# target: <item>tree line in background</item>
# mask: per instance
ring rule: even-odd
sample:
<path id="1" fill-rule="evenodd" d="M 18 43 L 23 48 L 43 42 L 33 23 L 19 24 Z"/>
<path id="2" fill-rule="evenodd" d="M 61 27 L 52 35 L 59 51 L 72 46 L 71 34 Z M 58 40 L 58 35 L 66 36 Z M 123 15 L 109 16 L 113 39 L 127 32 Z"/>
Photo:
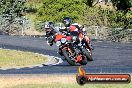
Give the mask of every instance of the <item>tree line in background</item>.
<path id="1" fill-rule="evenodd" d="M 1 30 L 0 31 L 5 31 L 3 32 L 10 33 L 12 31 L 13 33 L 14 29 L 16 31 L 18 30 L 12 27 L 14 26 L 17 27 L 15 26 L 18 25 L 19 24 L 19 26 L 23 25 L 22 24 L 23 19 L 22 19 L 24 15 L 24 11 L 25 7 L 24 4 L 27 2 L 24 0 L 0 0 L 0 24 L 1 22 L 0 26 Z M 18 23 L 17 25 L 16 23 Z M 16 25 L 15 25 L 13 24 L 16 24 Z"/>
<path id="2" fill-rule="evenodd" d="M 40 24 L 46 21 L 61 22 L 63 17 L 66 16 L 68 16 L 72 18 L 73 20 L 73 22 L 77 22 L 81 24 L 85 24 L 87 26 L 103 26 L 111 28 L 116 28 L 120 27 L 124 29 L 128 29 L 132 28 L 132 12 L 128 9 L 130 8 L 132 4 L 132 0 L 103 0 L 105 5 L 106 6 L 102 7 L 99 5 L 97 4 L 102 0 L 0 0 L 0 15 L 6 20 L 7 24 L 11 24 L 16 18 L 21 18 L 28 15 L 29 20 L 34 18 L 34 20 L 32 20 L 35 25 L 40 25 L 38 26 L 36 26 L 39 31 L 42 31 L 42 27 L 41 29 Z M 21 21 L 24 19 L 21 19 L 20 22 L 21 25 Z M 107 7 L 111 7 L 109 8 L 105 8 Z M 33 17 L 31 16 L 34 15 Z M 109 3 L 109 6 L 108 5 Z"/>
<path id="3" fill-rule="evenodd" d="M 128 8 L 132 7 L 131 6 L 132 0 L 110 0 L 114 8 L 115 6 L 116 8 L 116 10 L 107 8 L 106 9 L 94 6 L 94 4 L 101 0 L 36 0 L 1 0 L 0 5 L 0 14 L 4 17 L 11 22 L 14 18 L 21 17 L 23 16 L 24 11 L 29 12 L 31 11 L 32 13 L 33 11 L 36 16 L 36 20 L 43 21 L 43 22 L 48 21 L 61 22 L 63 17 L 68 16 L 72 18 L 74 22 L 84 23 L 88 25 L 95 25 L 113 27 L 122 27 L 126 24 L 129 28 L 130 27 L 129 23 L 126 23 L 130 20 L 132 20 L 131 13 Z M 35 3 L 36 7 L 31 8 Z M 104 0 L 106 4 L 109 0 Z M 31 3 L 30 5 L 24 4 L 26 3 Z M 41 3 L 41 7 L 40 5 Z"/>
<path id="4" fill-rule="evenodd" d="M 111 0 L 111 2 L 114 8 L 111 11 L 109 8 L 105 9 L 104 8 L 96 7 L 94 6 L 95 2 L 95 0 L 42 0 L 41 4 L 42 3 L 43 3 L 42 6 L 37 9 L 37 20 L 46 21 L 53 21 L 55 22 L 62 21 L 62 18 L 65 16 L 70 16 L 73 20 L 74 22 L 78 22 L 82 24 L 93 25 L 105 26 L 110 27 L 126 27 L 130 28 L 130 22 L 128 21 L 132 20 L 132 16 L 130 10 L 129 12 L 130 5 L 132 1 L 130 3 L 130 0 Z M 105 0 L 106 4 L 108 1 L 109 0 Z"/>

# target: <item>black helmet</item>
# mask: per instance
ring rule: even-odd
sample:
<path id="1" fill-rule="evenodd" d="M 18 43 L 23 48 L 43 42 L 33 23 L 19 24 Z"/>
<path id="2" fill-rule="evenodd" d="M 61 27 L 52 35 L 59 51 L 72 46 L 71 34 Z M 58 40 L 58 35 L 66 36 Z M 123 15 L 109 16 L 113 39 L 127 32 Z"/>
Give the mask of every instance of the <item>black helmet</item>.
<path id="1" fill-rule="evenodd" d="M 64 25 L 67 27 L 69 27 L 71 23 L 71 21 L 72 21 L 70 17 L 64 17 L 63 20 Z"/>
<path id="2" fill-rule="evenodd" d="M 53 22 L 46 22 L 45 25 L 45 29 L 53 28 L 54 24 Z"/>

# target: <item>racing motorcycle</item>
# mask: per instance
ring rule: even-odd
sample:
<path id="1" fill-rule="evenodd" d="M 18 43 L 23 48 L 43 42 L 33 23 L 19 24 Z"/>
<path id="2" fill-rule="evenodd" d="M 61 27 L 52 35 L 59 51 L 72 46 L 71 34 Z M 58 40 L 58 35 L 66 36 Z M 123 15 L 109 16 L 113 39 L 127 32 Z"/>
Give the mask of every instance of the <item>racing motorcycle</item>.
<path id="1" fill-rule="evenodd" d="M 81 53 L 83 52 L 79 50 L 81 49 L 77 48 L 79 47 L 77 46 L 73 43 L 72 42 L 72 37 L 71 36 L 67 36 L 63 34 L 57 34 L 55 37 L 55 42 L 58 47 L 59 45 L 59 53 L 60 55 L 65 57 L 65 58 L 69 64 L 74 66 L 79 64 L 82 65 L 86 65 L 88 61 L 87 56 L 84 54 L 86 51 L 87 50 L 82 49 L 83 51 L 84 53 Z"/>
<path id="2" fill-rule="evenodd" d="M 92 56 L 92 52 L 93 48 L 89 45 L 91 40 L 89 40 L 91 39 L 87 37 L 82 33 L 84 32 L 78 32 L 80 33 L 76 32 L 71 32 L 72 39 L 73 45 L 75 47 L 73 47 L 76 53 L 77 52 L 79 51 L 82 52 L 83 55 L 86 56 L 87 60 L 89 61 L 93 61 Z"/>

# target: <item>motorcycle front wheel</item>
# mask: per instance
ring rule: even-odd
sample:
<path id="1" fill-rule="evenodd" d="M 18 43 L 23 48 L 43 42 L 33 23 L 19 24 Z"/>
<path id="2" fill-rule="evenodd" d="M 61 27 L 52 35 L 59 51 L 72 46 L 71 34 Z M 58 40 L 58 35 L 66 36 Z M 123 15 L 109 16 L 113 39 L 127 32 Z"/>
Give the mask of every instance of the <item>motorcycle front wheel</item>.
<path id="1" fill-rule="evenodd" d="M 73 66 L 76 66 L 78 64 L 76 62 L 71 59 L 73 58 L 70 58 L 68 54 L 70 52 L 65 51 L 67 50 L 62 50 L 63 55 L 69 64 Z"/>

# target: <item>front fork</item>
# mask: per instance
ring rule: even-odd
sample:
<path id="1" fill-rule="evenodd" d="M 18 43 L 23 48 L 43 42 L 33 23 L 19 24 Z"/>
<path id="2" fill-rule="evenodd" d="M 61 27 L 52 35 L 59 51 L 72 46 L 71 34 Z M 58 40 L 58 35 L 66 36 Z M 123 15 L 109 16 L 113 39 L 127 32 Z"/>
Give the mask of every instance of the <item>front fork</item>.
<path id="1" fill-rule="evenodd" d="M 65 50 L 70 53 L 70 55 L 73 55 L 73 51 L 72 47 L 69 46 L 71 45 L 66 45 L 68 46 L 63 46 L 59 47 L 59 53 L 62 57 L 63 56 L 62 51 L 62 50 L 66 49 Z"/>
<path id="2" fill-rule="evenodd" d="M 68 51 L 69 55 L 69 56 L 71 59 L 72 60 L 76 62 L 77 63 L 81 62 L 82 61 L 82 57 L 83 55 L 81 53 L 80 49 L 76 47 L 72 47 L 68 46 L 69 47 L 64 46 L 66 47 L 60 47 L 59 49 L 59 53 L 62 57 L 63 56 L 62 51 L 64 49 Z"/>
<path id="3" fill-rule="evenodd" d="M 76 46 L 78 47 L 74 47 L 75 53 L 75 60 L 78 64 L 79 63 L 81 62 L 83 58 L 82 59 L 83 55 L 81 49 L 82 46 Z"/>
<path id="4" fill-rule="evenodd" d="M 82 59 L 82 55 L 80 53 L 80 49 L 78 52 L 77 48 L 76 50 L 74 46 L 73 48 L 72 45 L 70 45 L 66 47 L 62 47 L 64 48 L 60 50 L 63 50 L 64 49 L 68 51 L 69 55 L 69 56 L 71 59 L 72 60 L 76 62 L 76 63 L 81 61 Z"/>

